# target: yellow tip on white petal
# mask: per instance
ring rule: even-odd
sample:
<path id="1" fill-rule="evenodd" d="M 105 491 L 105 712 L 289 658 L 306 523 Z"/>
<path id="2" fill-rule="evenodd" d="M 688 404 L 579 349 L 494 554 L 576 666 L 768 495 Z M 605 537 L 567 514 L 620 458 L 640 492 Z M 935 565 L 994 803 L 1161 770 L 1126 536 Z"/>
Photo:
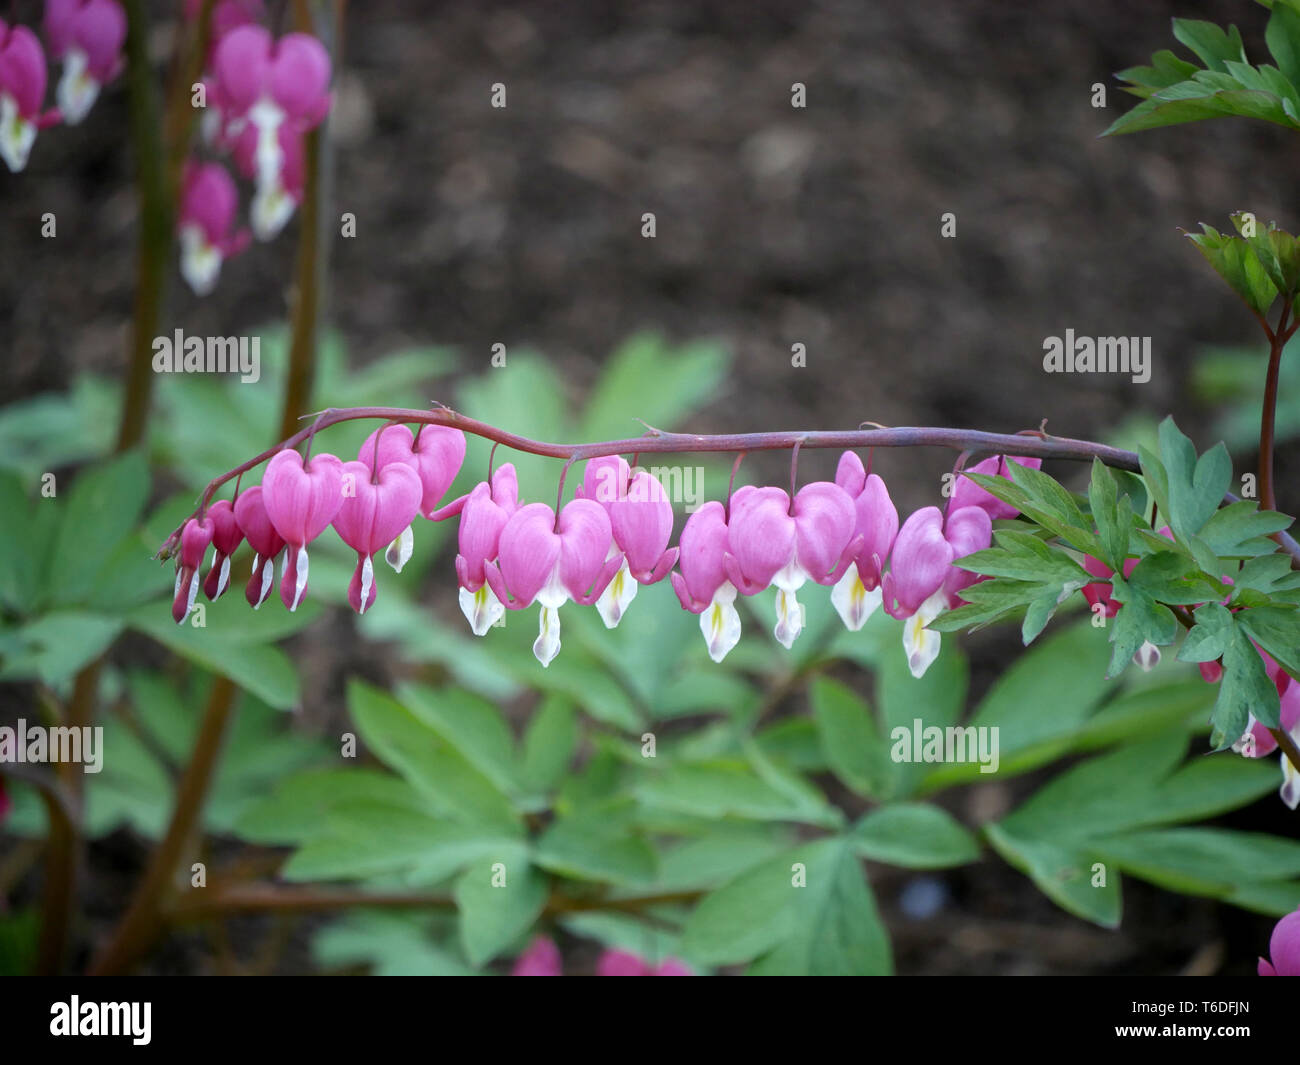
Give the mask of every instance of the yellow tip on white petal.
<path id="1" fill-rule="evenodd" d="M 86 53 L 74 48 L 65 53 L 63 72 L 56 90 L 56 97 L 64 122 L 69 126 L 79 124 L 91 110 L 100 92 L 100 83 L 87 72 L 88 61 Z"/>
<path id="2" fill-rule="evenodd" d="M 634 599 L 638 590 L 638 584 L 631 574 L 625 559 L 620 568 L 597 601 L 596 608 L 606 627 L 611 630 L 616 627 L 627 608 Z"/>
<path id="3" fill-rule="evenodd" d="M 739 641 L 741 633 L 741 619 L 734 605 L 735 589 L 729 582 L 723 585 L 715 595 L 709 607 L 700 613 L 700 625 L 711 659 L 716 663 L 720 663 Z"/>
<path id="4" fill-rule="evenodd" d="M 11 172 L 19 172 L 26 166 L 37 131 L 34 123 L 23 118 L 19 113 L 16 100 L 9 93 L 0 93 L 0 154 Z"/>
<path id="5" fill-rule="evenodd" d="M 1283 781 L 1280 793 L 1282 799 L 1289 809 L 1295 810 L 1300 803 L 1300 773 L 1292 764 L 1286 753 L 1282 751 L 1281 758 Z"/>
<path id="6" fill-rule="evenodd" d="M 218 280 L 223 259 L 219 250 L 208 242 L 200 226 L 188 224 L 180 228 L 181 274 L 197 296 L 205 296 L 212 292 Z"/>
<path id="7" fill-rule="evenodd" d="M 882 591 L 880 587 L 872 590 L 867 589 L 860 578 L 856 563 L 851 563 L 842 578 L 836 584 L 831 593 L 831 601 L 844 624 L 849 631 L 859 631 L 881 605 L 882 601 Z"/>
<path id="8" fill-rule="evenodd" d="M 490 628 L 502 619 L 505 613 L 504 606 L 486 583 L 476 592 L 471 592 L 462 587 L 459 591 L 459 601 L 462 612 L 469 623 L 472 631 L 477 636 L 484 636 Z"/>
<path id="9" fill-rule="evenodd" d="M 941 591 L 935 593 L 920 606 L 916 612 L 904 622 L 903 641 L 910 671 L 915 678 L 921 678 L 938 656 L 941 646 L 941 635 L 927 628 L 928 623 L 942 613 L 946 606 L 946 599 Z"/>

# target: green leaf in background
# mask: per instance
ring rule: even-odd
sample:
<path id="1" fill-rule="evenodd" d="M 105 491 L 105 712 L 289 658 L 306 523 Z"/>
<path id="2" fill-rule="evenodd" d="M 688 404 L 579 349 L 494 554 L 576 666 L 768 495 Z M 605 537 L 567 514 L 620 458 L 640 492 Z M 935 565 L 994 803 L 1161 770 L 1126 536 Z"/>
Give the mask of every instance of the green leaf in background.
<path id="1" fill-rule="evenodd" d="M 725 378 L 730 360 L 727 351 L 720 343 L 704 340 L 675 347 L 655 333 L 641 333 L 630 337 L 608 358 L 600 378 L 589 398 L 578 438 L 590 441 L 640 436 L 645 427 L 628 415 L 634 407 L 636 418 L 661 430 L 676 428 L 682 420 L 714 399 Z"/>
<path id="2" fill-rule="evenodd" d="M 1280 881 L 1300 875 L 1300 842 L 1264 834 L 1207 828 L 1172 828 L 1136 832 L 1100 839 L 1094 845 L 1098 854 L 1133 875 L 1167 889 L 1183 893 L 1224 897 L 1231 895 L 1240 885 Z"/>
<path id="3" fill-rule="evenodd" d="M 898 803 L 871 811 L 856 824 L 849 835 L 856 853 L 864 858 L 910 868 L 927 869 L 946 868 L 971 862 L 979 857 L 980 849 L 976 838 L 949 814 L 937 806 L 924 803 Z"/>
<path id="4" fill-rule="evenodd" d="M 355 680 L 348 685 L 348 706 L 364 743 L 433 802 L 440 814 L 469 823 L 490 824 L 510 830 L 518 827 L 518 816 L 505 796 L 485 775 L 454 750 L 422 719 L 385 692 Z"/>
<path id="5" fill-rule="evenodd" d="M 149 475 L 144 456 L 136 449 L 103 464 L 83 471 L 76 477 L 65 501 L 59 501 L 60 519 L 49 554 L 45 596 L 54 604 L 79 603 L 117 546 L 134 528 L 143 510 L 149 488 Z"/>
<path id="6" fill-rule="evenodd" d="M 816 678 L 812 684 L 810 696 L 824 757 L 834 773 L 850 789 L 863 796 L 878 796 L 883 794 L 890 775 L 888 745 L 882 738 L 870 709 L 863 700 L 843 684 L 828 678 Z"/>
<path id="7" fill-rule="evenodd" d="M 707 762 L 671 765 L 648 775 L 638 786 L 637 793 L 642 802 L 654 807 L 714 819 L 733 817 L 766 821 L 795 821 L 835 827 L 839 822 L 838 811 L 824 802 L 814 809 L 761 778 L 744 760 L 718 759 Z"/>
<path id="8" fill-rule="evenodd" d="M 29 492 L 28 481 L 15 472 L 0 470 L 0 512 L 6 516 L 0 524 L 0 602 L 19 615 L 30 613 L 36 602 L 46 570 L 46 560 L 62 511 L 56 500 L 41 498 L 34 489 Z"/>
<path id="9" fill-rule="evenodd" d="M 378 805 L 406 812 L 434 814 L 435 806 L 404 779 L 380 770 L 363 767 L 300 770 L 282 778 L 275 787 L 241 811 L 234 829 L 243 838 L 252 842 L 271 845 L 292 845 L 327 834 L 326 821 L 332 812 L 355 803 Z"/>
<path id="10" fill-rule="evenodd" d="M 367 965 L 373 974 L 379 976 L 454 976 L 477 975 L 476 971 L 465 963 L 458 950 L 436 943 L 429 916 L 418 914 L 401 914 L 362 911 L 354 913 L 320 930 L 313 940 L 312 952 L 316 963 L 328 969 Z"/>
<path id="11" fill-rule="evenodd" d="M 0 466 L 19 474 L 23 484 L 36 485 L 43 474 L 76 464 L 105 457 L 111 449 L 120 419 L 120 387 L 98 376 L 81 373 L 66 392 L 40 394 L 9 406 L 0 413 Z"/>
<path id="12" fill-rule="evenodd" d="M 281 875 L 290 880 L 358 880 L 385 874 L 405 874 L 406 881 L 437 883 L 483 857 L 524 861 L 526 852 L 520 837 L 477 826 L 445 821 L 401 807 L 361 800 L 331 810 L 326 816 L 324 830 L 308 839 L 286 864 Z"/>
<path id="13" fill-rule="evenodd" d="M 305 602 L 295 614 L 276 616 L 277 602 L 269 601 L 262 611 L 252 612 L 237 591 L 205 606 L 206 627 L 195 627 L 193 615 L 179 626 L 172 620 L 169 608 L 154 602 L 132 610 L 127 616 L 130 626 L 192 662 L 224 676 L 277 709 L 288 710 L 298 706 L 302 695 L 295 666 L 283 651 L 269 643 L 289 630 L 301 628 L 319 615 L 319 609 Z"/>
<path id="14" fill-rule="evenodd" d="M 576 712 L 571 702 L 559 696 L 548 696 L 533 714 L 524 735 L 521 759 L 521 784 L 529 790 L 548 791 L 556 786 L 572 763 L 579 737 L 579 724 Z"/>
<path id="15" fill-rule="evenodd" d="M 459 912 L 461 940 L 467 957 L 474 966 L 481 966 L 511 946 L 531 928 L 543 909 L 547 898 L 547 880 L 525 861 L 486 858 L 473 863 L 457 880 L 454 895 Z"/>
<path id="16" fill-rule="evenodd" d="M 1108 654 L 1104 635 L 1085 621 L 1062 630 L 1019 658 L 996 680 L 966 725 L 998 730 L 999 756 L 998 775 L 1004 777 L 1038 766 L 1062 754 L 1116 685 L 1104 676 Z M 926 792 L 962 781 L 980 779 L 979 763 L 971 762 L 957 765 L 941 765 L 930 769 L 923 784 Z"/>
<path id="17" fill-rule="evenodd" d="M 1275 772 L 1257 761 L 1224 754 L 1182 763 L 1187 741 L 1175 733 L 1163 733 L 1087 761 L 1057 777 L 999 823 L 985 826 L 987 839 L 1007 860 L 1030 876 L 1044 893 L 1070 912 L 1112 928 L 1119 918 L 1119 878 L 1116 869 L 1095 869 L 1116 838 L 1136 831 L 1212 816 L 1248 803 L 1276 787 Z M 1133 863 L 1132 870 L 1141 877 L 1151 872 Z"/>
<path id="18" fill-rule="evenodd" d="M 15 681 L 35 678 L 52 687 L 61 687 L 85 665 L 101 656 L 121 632 L 123 624 L 120 618 L 74 610 L 56 610 L 39 616 L 35 621 L 10 629 L 0 629 L 5 642 L 0 647 L 0 680 Z"/>
<path id="19" fill-rule="evenodd" d="M 1066 911 L 1105 928 L 1116 928 L 1120 925 L 1121 907 L 1121 878 L 1118 870 L 1096 869 L 1097 857 L 1089 852 L 1041 838 L 1025 839 L 1008 834 L 996 823 L 985 828 L 988 841 L 1010 864 L 1028 876 L 1046 896 Z"/>
<path id="20" fill-rule="evenodd" d="M 858 859 L 846 839 L 833 838 L 797 845 L 776 858 L 761 864 L 706 897 L 691 914 L 683 931 L 682 946 L 688 957 L 707 965 L 733 965 L 753 961 L 752 973 L 760 975 L 880 975 L 892 972 L 892 959 L 888 939 Z"/>
<path id="21" fill-rule="evenodd" d="M 537 840 L 534 861 L 538 866 L 561 876 L 620 885 L 650 884 L 655 877 L 656 859 L 653 848 L 635 832 L 636 803 L 629 799 L 613 799 L 593 804 L 557 820 Z"/>
<path id="22" fill-rule="evenodd" d="M 501 713 L 493 704 L 472 694 L 450 687 L 437 690 L 425 686 L 406 684 L 396 689 L 399 700 L 429 726 L 470 764 L 490 780 L 501 793 L 510 794 L 516 790 L 518 774 L 512 735 Z"/>

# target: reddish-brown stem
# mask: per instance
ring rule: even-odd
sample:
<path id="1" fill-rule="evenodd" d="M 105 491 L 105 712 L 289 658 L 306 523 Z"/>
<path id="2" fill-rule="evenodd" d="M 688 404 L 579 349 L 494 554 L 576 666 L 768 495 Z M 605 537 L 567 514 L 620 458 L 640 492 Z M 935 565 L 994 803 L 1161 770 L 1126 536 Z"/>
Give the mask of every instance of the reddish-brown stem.
<path id="1" fill-rule="evenodd" d="M 1269 332 L 1270 348 L 1262 408 L 1259 449 L 1260 477 L 1260 504 L 1263 509 L 1276 511 L 1277 507 L 1274 473 L 1275 421 L 1282 353 L 1296 326 L 1287 327 L 1290 306 L 1288 302 L 1283 308 L 1276 331 Z"/>
<path id="2" fill-rule="evenodd" d="M 201 512 L 221 485 L 334 424 L 357 419 L 384 419 L 452 427 L 522 452 L 567 460 L 567 466 L 577 461 L 628 452 L 653 453 L 707 453 L 802 448 L 931 447 L 1088 462 L 1095 458 L 1111 467 L 1137 472 L 1141 469 L 1136 453 L 1093 442 L 1042 434 L 1024 435 L 935 427 L 894 427 L 863 430 L 793 431 L 706 435 L 671 433 L 654 430 L 640 437 L 582 444 L 562 444 L 532 440 L 440 406 L 432 411 L 387 407 L 330 408 L 313 417 L 312 424 L 211 481 L 203 491 L 196 513 Z M 1295 561 L 1300 563 L 1300 545 L 1284 533 L 1275 538 Z M 179 526 L 161 547 L 156 557 L 169 558 L 181 532 Z"/>
<path id="3" fill-rule="evenodd" d="M 153 388 L 152 343 L 158 332 L 173 241 L 174 200 L 168 187 L 167 155 L 163 141 L 159 101 L 148 54 L 149 23 L 142 0 L 125 0 L 128 23 L 126 46 L 131 137 L 134 149 L 140 215 L 134 309 L 129 344 L 127 377 L 117 445 L 120 451 L 135 445 L 143 436 Z"/>
<path id="4" fill-rule="evenodd" d="M 354 890 L 291 886 L 264 883 L 237 883 L 212 887 L 180 897 L 166 915 L 169 921 L 179 923 L 247 913 L 314 913 L 354 907 L 371 907 L 391 909 L 451 909 L 457 904 L 451 896 L 438 894 L 382 893 Z M 701 893 L 696 890 L 643 896 L 575 898 L 555 893 L 550 896 L 543 911 L 547 916 L 592 911 L 635 912 L 656 906 L 697 901 Z"/>
<path id="5" fill-rule="evenodd" d="M 112 975 L 129 970 L 149 949 L 163 928 L 162 909 L 173 886 L 173 880 L 185 849 L 198 824 L 206 796 L 217 762 L 226 725 L 234 703 L 235 685 L 223 676 L 216 676 L 213 681 L 194 750 L 178 786 L 175 805 L 165 836 L 153 853 L 148 867 L 122 920 L 114 931 L 110 940 L 93 962 L 89 971 L 91 975 Z"/>
<path id="6" fill-rule="evenodd" d="M 425 411 L 390 407 L 329 408 L 313 418 L 312 424 L 211 481 L 203 491 L 199 507 L 205 507 L 222 484 L 261 464 L 283 449 L 295 447 L 317 432 L 343 422 L 361 419 L 395 420 L 452 427 L 528 454 L 576 461 L 624 453 L 699 453 L 789 450 L 797 444 L 803 448 L 926 447 L 979 450 L 1033 457 L 1090 461 L 1095 457 L 1110 466 L 1138 472 L 1140 464 L 1136 453 L 1092 442 L 1056 437 L 1037 438 L 1011 434 L 933 427 L 900 427 L 864 430 L 797 431 L 702 435 L 655 431 L 640 437 L 582 444 L 565 444 L 537 441 L 509 432 L 443 407 Z"/>

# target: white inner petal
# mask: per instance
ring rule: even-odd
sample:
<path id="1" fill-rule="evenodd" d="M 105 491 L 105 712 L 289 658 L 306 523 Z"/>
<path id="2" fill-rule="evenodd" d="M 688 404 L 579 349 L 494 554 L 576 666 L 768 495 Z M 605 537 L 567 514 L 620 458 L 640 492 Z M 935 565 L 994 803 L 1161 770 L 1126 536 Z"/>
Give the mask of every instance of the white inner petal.
<path id="1" fill-rule="evenodd" d="M 459 602 L 462 612 L 469 623 L 472 631 L 477 636 L 484 636 L 488 630 L 502 620 L 505 614 L 505 607 L 486 583 L 476 592 L 471 592 L 462 586 L 459 590 Z"/>
<path id="2" fill-rule="evenodd" d="M 268 183 L 258 182 L 250 207 L 250 225 L 257 239 L 264 242 L 274 239 L 285 226 L 295 210 L 296 202 L 283 187 L 278 174 Z"/>
<path id="3" fill-rule="evenodd" d="M 256 102 L 250 110 L 248 117 L 258 131 L 255 159 L 258 186 L 263 186 L 278 183 L 283 164 L 284 154 L 279 142 L 278 131 L 285 118 L 285 112 L 271 100 L 264 97 Z"/>
<path id="4" fill-rule="evenodd" d="M 395 572 L 400 572 L 413 553 L 413 531 L 409 525 L 388 548 L 385 554 L 385 559 Z"/>
<path id="5" fill-rule="evenodd" d="M 200 585 L 200 574 L 196 568 L 192 577 L 190 584 L 187 598 L 186 615 L 193 610 Z"/>
<path id="6" fill-rule="evenodd" d="M 941 644 L 940 634 L 927 628 L 928 623 L 945 611 L 947 604 L 946 597 L 941 589 L 928 598 L 911 617 L 904 622 L 903 641 L 910 670 L 915 678 L 923 676 L 940 652 Z"/>
<path id="7" fill-rule="evenodd" d="M 21 117 L 15 100 L 9 93 L 0 93 L 0 154 L 11 172 L 19 172 L 25 168 L 37 132 L 35 124 Z"/>
<path id="8" fill-rule="evenodd" d="M 882 601 L 882 591 L 879 586 L 872 590 L 867 590 L 861 579 L 855 562 L 851 563 L 845 573 L 832 590 L 831 599 L 833 605 L 848 630 L 856 632 L 860 630 L 866 622 L 880 606 Z"/>
<path id="9" fill-rule="evenodd" d="M 715 594 L 710 606 L 700 614 L 700 625 L 711 659 L 719 664 L 739 641 L 741 633 L 741 619 L 734 605 L 736 590 L 729 582 L 725 582 Z"/>
<path id="10" fill-rule="evenodd" d="M 81 49 L 71 48 L 65 54 L 62 75 L 56 91 L 58 106 L 67 125 L 76 125 L 84 119 L 93 106 L 100 92 L 100 83 L 87 73 L 88 58 Z"/>
<path id="11" fill-rule="evenodd" d="M 361 583 L 359 613 L 364 614 L 373 584 L 374 570 L 371 556 L 365 556 L 362 565 L 362 578 Z"/>
<path id="12" fill-rule="evenodd" d="M 181 274 L 197 296 L 206 296 L 215 288 L 223 261 L 220 251 L 214 246 L 208 243 L 201 227 L 194 224 L 186 224 L 180 228 L 179 239 L 181 254 Z"/>
<path id="13" fill-rule="evenodd" d="M 1284 751 L 1281 756 L 1283 779 L 1283 784 L 1280 790 L 1281 798 L 1291 810 L 1295 810 L 1300 803 L 1300 774 L 1292 765 Z"/>
<path id="14" fill-rule="evenodd" d="M 308 576 L 308 562 L 306 549 L 303 545 L 297 549 L 296 562 L 296 583 L 292 603 L 289 608 L 291 612 L 295 611 L 306 588 Z M 288 569 L 290 553 L 294 550 L 290 544 L 286 549 L 282 573 L 282 580 Z"/>
<path id="15" fill-rule="evenodd" d="M 804 628 L 804 609 L 798 602 L 794 591 L 778 586 L 775 599 L 777 621 L 774 631 L 777 640 L 788 649 L 792 648 L 793 643 Z"/>
<path id="16" fill-rule="evenodd" d="M 535 601 L 546 607 L 557 609 L 570 599 L 569 593 L 562 582 L 560 574 L 560 563 L 558 558 L 543 588 L 536 594 Z"/>
<path id="17" fill-rule="evenodd" d="M 607 628 L 612 629 L 617 626 L 627 608 L 634 599 L 638 591 L 638 584 L 632 576 L 625 558 L 619 570 L 598 599 L 596 605 L 599 614 Z"/>
<path id="18" fill-rule="evenodd" d="M 558 608 L 542 604 L 539 613 L 539 635 L 533 645 L 534 654 L 543 667 L 547 667 L 560 650 L 560 621 Z"/>

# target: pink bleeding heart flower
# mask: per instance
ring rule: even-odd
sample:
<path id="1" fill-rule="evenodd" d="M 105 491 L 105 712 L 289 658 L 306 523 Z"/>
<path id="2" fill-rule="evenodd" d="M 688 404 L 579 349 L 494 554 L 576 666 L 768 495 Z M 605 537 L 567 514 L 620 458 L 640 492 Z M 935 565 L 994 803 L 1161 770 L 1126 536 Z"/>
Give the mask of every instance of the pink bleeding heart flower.
<path id="1" fill-rule="evenodd" d="M 742 595 L 752 595 L 771 585 L 777 587 L 775 637 L 789 649 L 803 628 L 803 611 L 794 593 L 809 579 L 824 585 L 837 584 L 860 548 L 862 540 L 854 535 L 856 512 L 852 497 L 832 482 L 813 482 L 799 490 L 792 504 L 786 492 L 777 488 L 744 486 L 733 495 L 729 523 L 729 548 L 725 561 L 729 579 Z"/>
<path id="2" fill-rule="evenodd" d="M 966 556 L 990 547 L 992 540 L 991 518 L 985 509 L 977 506 L 970 506 L 949 512 L 945 520 L 944 537 L 953 549 L 953 563 L 942 589 L 950 610 L 962 604 L 960 593 L 980 578 L 977 574 L 963 569 L 955 563 Z"/>
<path id="3" fill-rule="evenodd" d="M 258 239 L 267 239 L 282 227 L 292 209 L 291 182 L 286 175 L 289 145 L 297 143 L 298 135 L 318 125 L 329 109 L 330 59 L 321 42 L 308 34 L 291 33 L 275 41 L 264 27 L 255 25 L 237 26 L 220 39 L 213 56 L 215 98 L 227 128 L 226 136 L 242 137 L 245 122 L 252 130 L 251 157 L 258 190 L 254 203 L 253 223 Z M 283 131 L 291 135 L 286 141 Z"/>
<path id="4" fill-rule="evenodd" d="M 200 584 L 199 573 L 204 553 L 214 537 L 214 524 L 210 517 L 206 517 L 201 521 L 192 517 L 185 524 L 181 533 L 177 563 L 172 614 L 176 623 L 182 624 L 194 605 Z"/>
<path id="5" fill-rule="evenodd" d="M 55 93 L 64 120 L 70 125 L 78 124 L 90 111 L 103 85 L 114 79 L 123 67 L 122 50 L 126 38 L 127 24 L 125 12 L 117 0 L 46 0 L 44 29 L 53 57 L 63 60 L 63 73 Z"/>
<path id="6" fill-rule="evenodd" d="M 322 120 L 329 107 L 328 93 L 331 70 L 329 55 L 319 40 L 308 34 L 297 32 L 287 34 L 276 41 L 265 27 L 249 24 L 234 27 L 221 37 L 212 64 L 224 99 L 232 113 L 246 115 L 256 124 L 264 122 L 276 127 L 288 120 L 300 129 L 311 129 Z M 261 117 L 254 113 L 260 107 L 267 113 Z"/>
<path id="7" fill-rule="evenodd" d="M 482 481 L 470 492 L 428 516 L 437 522 L 459 514 L 458 544 L 459 550 L 455 564 L 458 577 L 460 606 L 475 635 L 482 636 L 504 617 L 505 608 L 486 581 L 484 566 L 498 557 L 501 534 L 510 518 L 519 507 L 517 476 L 513 464 L 505 464 L 492 474 L 491 484 Z"/>
<path id="8" fill-rule="evenodd" d="M 1085 556 L 1082 565 L 1087 572 L 1101 580 L 1085 585 L 1082 589 L 1082 594 L 1094 615 L 1112 618 L 1117 614 L 1121 604 L 1112 598 L 1112 586 L 1109 581 L 1115 572 L 1104 563 L 1092 556 Z M 1139 560 L 1134 558 L 1125 561 L 1124 572 L 1125 578 L 1129 577 Z"/>
<path id="9" fill-rule="evenodd" d="M 623 564 L 596 605 L 607 628 L 615 628 L 635 596 L 638 584 L 656 583 L 667 575 L 676 561 L 677 549 L 669 549 L 674 519 L 671 502 L 661 483 L 644 469 L 633 472 L 620 456 L 606 456 L 589 461 L 577 496 L 599 503 L 610 518 L 613 537 L 612 551 L 622 551 L 624 558 Z"/>
<path id="10" fill-rule="evenodd" d="M 711 659 L 720 663 L 740 639 L 741 621 L 734 604 L 738 592 L 727 576 L 726 561 L 729 539 L 726 513 L 721 503 L 710 500 L 689 516 L 680 537 L 678 563 L 679 571 L 671 574 L 672 585 L 683 608 L 700 616 L 700 625 Z"/>
<path id="11" fill-rule="evenodd" d="M 460 471 L 466 451 L 466 440 L 463 431 L 445 426 L 423 425 L 416 436 L 405 425 L 391 425 L 372 433 L 361 446 L 358 459 L 367 464 L 377 463 L 381 468 L 393 462 L 402 462 L 415 470 L 423 486 L 419 513 L 431 520 L 439 503 Z M 374 455 L 378 440 L 378 459 Z M 401 563 L 410 555 L 408 551 Z"/>
<path id="12" fill-rule="evenodd" d="M 224 167 L 216 163 L 199 164 L 192 161 L 186 165 L 182 179 L 178 216 L 178 231 L 181 254 L 181 272 L 193 291 L 200 296 L 208 295 L 216 285 L 223 262 L 245 249 L 249 242 L 248 230 L 233 232 L 238 206 L 238 194 L 233 180 Z"/>
<path id="13" fill-rule="evenodd" d="M 1300 976 L 1300 910 L 1286 915 L 1279 920 L 1270 938 L 1269 951 L 1271 962 L 1261 957 L 1258 963 L 1258 975 L 1263 976 Z"/>
<path id="14" fill-rule="evenodd" d="M 44 52 L 35 34 L 25 26 L 9 26 L 0 18 L 0 154 L 11 172 L 19 172 L 26 166 L 37 132 L 58 121 L 60 117 L 58 110 L 41 111 L 48 82 Z"/>
<path id="15" fill-rule="evenodd" d="M 217 0 L 212 9 L 210 27 L 210 45 L 208 51 L 207 62 L 211 66 L 217 45 L 226 34 L 239 27 L 254 24 L 265 16 L 265 6 L 262 0 Z M 203 0 L 186 0 L 184 14 L 187 21 L 193 22 L 197 20 L 202 10 Z"/>
<path id="16" fill-rule="evenodd" d="M 904 523 L 894 543 L 890 570 L 882 581 L 883 605 L 889 615 L 904 622 L 903 640 L 910 671 L 920 678 L 939 654 L 941 636 L 928 628 L 929 622 L 960 601 L 957 594 L 973 580 L 974 575 L 952 567 L 956 559 L 987 546 L 991 539 L 991 519 L 981 507 L 966 507 L 954 512 L 947 521 L 937 507 L 926 507 L 913 513 Z"/>
<path id="17" fill-rule="evenodd" d="M 877 474 L 868 474 L 856 452 L 845 451 L 839 461 L 835 481 L 853 500 L 856 514 L 855 536 L 861 537 L 861 547 L 832 592 L 831 601 L 849 631 L 859 631 L 881 603 L 880 587 L 883 571 L 899 529 L 899 516 L 883 480 Z"/>
<path id="18" fill-rule="evenodd" d="M 302 201 L 305 187 L 305 159 L 302 133 L 288 125 L 281 125 L 275 136 L 279 151 L 279 168 L 268 176 L 260 169 L 259 153 L 261 138 L 258 128 L 245 123 L 233 136 L 232 157 L 239 172 L 256 183 L 250 207 L 250 221 L 253 233 L 259 241 L 269 241 L 279 234 Z"/>
<path id="19" fill-rule="evenodd" d="M 330 525 L 342 505 L 342 461 L 328 453 L 317 454 L 306 460 L 294 449 L 278 452 L 268 464 L 262 480 L 262 499 L 268 516 L 276 531 L 288 546 L 282 571 L 280 587 L 281 599 L 289 610 L 295 610 L 306 590 L 308 577 L 308 558 L 306 546 Z"/>
<path id="20" fill-rule="evenodd" d="M 529 946 L 516 960 L 511 972 L 511 976 L 562 976 L 563 972 L 561 955 L 558 947 L 552 939 L 539 936 L 533 940 Z"/>
<path id="21" fill-rule="evenodd" d="M 283 548 L 285 543 L 276 530 L 267 513 L 263 497 L 263 488 L 259 485 L 243 490 L 234 503 L 234 513 L 241 531 L 255 553 L 250 578 L 246 586 L 246 599 L 255 610 L 269 597 L 273 583 L 275 558 Z"/>
<path id="22" fill-rule="evenodd" d="M 1113 598 L 1113 587 L 1110 581 L 1115 572 L 1103 562 L 1092 556 L 1085 556 L 1082 565 L 1089 574 L 1100 579 L 1082 586 L 1081 593 L 1095 617 L 1113 618 L 1123 604 Z M 1146 640 L 1134 655 L 1133 662 L 1147 673 L 1159 663 L 1161 656 L 1158 646 Z M 1126 560 L 1123 567 L 1123 575 L 1126 580 L 1142 560 L 1135 557 Z M 1218 677 L 1205 664 L 1201 664 L 1202 676 L 1210 682 Z M 1174 537 L 1171 529 L 1166 526 L 1158 530 L 1158 534 L 1172 541 Z M 1225 583 L 1232 583 L 1230 579 L 1225 578 Z"/>
<path id="23" fill-rule="evenodd" d="M 521 610 L 535 601 L 540 604 L 539 635 L 532 648 L 541 665 L 548 666 L 560 649 L 559 607 L 570 598 L 583 605 L 591 605 L 598 599 L 622 563 L 621 554 L 609 555 L 612 534 L 608 516 L 600 505 L 587 499 L 575 499 L 566 504 L 557 520 L 553 509 L 545 503 L 523 505 L 512 515 L 501 533 L 498 561 L 483 564 L 487 581 L 506 609 Z"/>
<path id="24" fill-rule="evenodd" d="M 683 962 L 677 959 L 670 958 L 658 965 L 653 965 L 641 957 L 629 951 L 612 949 L 604 951 L 598 960 L 596 974 L 600 976 L 688 976 L 693 975 L 689 967 Z"/>
<path id="25" fill-rule="evenodd" d="M 968 470 L 960 471 L 947 506 L 947 513 L 951 514 L 968 506 L 977 506 L 986 511 L 991 519 L 1012 519 L 1020 515 L 1017 508 L 1000 500 L 968 477 L 968 473 L 996 476 L 1009 480 L 1008 461 L 1030 469 L 1041 469 L 1042 462 L 1041 458 L 996 455 L 979 462 Z"/>
<path id="26" fill-rule="evenodd" d="M 353 461 L 342 464 L 342 504 L 331 522 L 342 540 L 358 554 L 358 563 L 349 587 L 349 602 L 360 615 L 373 604 L 377 594 L 374 584 L 373 555 L 394 543 L 418 513 L 423 490 L 420 479 L 414 468 L 401 462 L 390 463 L 380 468 L 376 477 L 372 475 L 372 466 L 362 461 Z"/>
<path id="27" fill-rule="evenodd" d="M 1277 750 L 1279 745 L 1269 730 L 1250 713 L 1246 730 L 1234 744 L 1232 749 L 1246 757 L 1256 758 L 1268 756 Z M 1300 744 L 1300 685 L 1289 684 L 1280 696 L 1280 728 L 1294 740 Z M 1280 758 L 1283 779 L 1279 795 L 1289 808 L 1295 810 L 1300 803 L 1300 774 L 1284 752 Z"/>
<path id="28" fill-rule="evenodd" d="M 224 594 L 229 585 L 230 559 L 244 539 L 232 502 L 218 499 L 207 508 L 206 515 L 213 523 L 213 556 L 211 565 L 203 586 L 204 593 L 208 599 L 214 601 Z"/>

